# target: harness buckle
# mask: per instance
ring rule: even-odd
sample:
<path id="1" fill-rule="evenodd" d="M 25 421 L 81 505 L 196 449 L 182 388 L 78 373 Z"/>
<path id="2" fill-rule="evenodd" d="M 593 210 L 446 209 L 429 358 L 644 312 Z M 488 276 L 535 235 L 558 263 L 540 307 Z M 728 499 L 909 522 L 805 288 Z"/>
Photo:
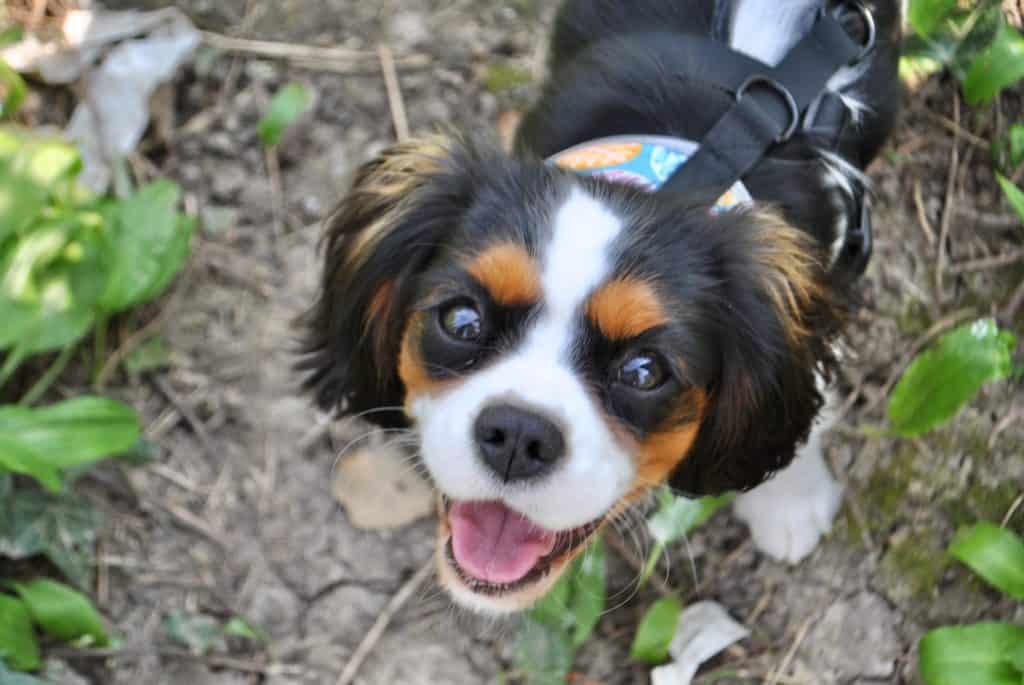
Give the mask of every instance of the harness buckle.
<path id="1" fill-rule="evenodd" d="M 858 14 L 865 31 L 865 38 L 859 53 L 851 60 L 850 65 L 860 63 L 874 50 L 877 40 L 877 28 L 873 14 L 862 0 L 841 0 L 830 12 L 832 16 L 837 22 L 841 22 L 844 9 L 851 8 Z M 819 18 L 828 10 L 823 6 L 819 11 Z"/>
<path id="2" fill-rule="evenodd" d="M 776 93 L 787 107 L 789 115 L 789 122 L 787 128 L 773 139 L 775 143 L 783 143 L 789 140 L 796 131 L 800 123 L 800 113 L 799 108 L 793 95 L 782 83 L 767 76 L 755 74 L 744 81 L 737 90 L 735 96 L 736 102 L 740 102 L 748 89 L 752 86 L 763 85 Z"/>

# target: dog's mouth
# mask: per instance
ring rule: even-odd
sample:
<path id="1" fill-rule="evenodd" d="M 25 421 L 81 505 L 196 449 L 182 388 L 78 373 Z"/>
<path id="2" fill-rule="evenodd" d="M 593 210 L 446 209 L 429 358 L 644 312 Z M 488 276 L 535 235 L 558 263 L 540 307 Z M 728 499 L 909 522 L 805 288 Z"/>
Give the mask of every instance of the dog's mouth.
<path id="1" fill-rule="evenodd" d="M 492 597 L 503 596 L 539 584 L 554 572 L 559 572 L 584 546 L 601 525 L 603 517 L 571 530 L 551 531 L 537 524 L 524 515 L 497 501 L 458 501 L 442 498 L 442 505 L 448 536 L 443 549 L 444 561 L 471 593 Z"/>

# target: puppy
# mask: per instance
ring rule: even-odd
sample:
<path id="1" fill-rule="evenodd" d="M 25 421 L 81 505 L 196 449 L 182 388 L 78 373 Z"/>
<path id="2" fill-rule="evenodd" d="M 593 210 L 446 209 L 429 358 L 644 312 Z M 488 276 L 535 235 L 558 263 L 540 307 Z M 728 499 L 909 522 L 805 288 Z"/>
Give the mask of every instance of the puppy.
<path id="1" fill-rule="evenodd" d="M 691 496 L 753 490 L 738 499 L 736 510 L 751 526 L 758 547 L 791 562 L 807 554 L 831 523 L 841 496 L 821 457 L 825 392 L 837 362 L 833 344 L 847 308 L 846 296 L 870 249 L 864 171 L 892 128 L 900 93 L 896 72 L 900 24 L 897 0 L 861 2 L 808 0 L 568 0 L 557 17 L 549 66 L 551 77 L 521 127 L 513 155 L 462 137 L 435 137 L 396 145 L 358 170 L 352 189 L 328 221 L 320 295 L 304 319 L 307 386 L 321 407 L 363 417 L 383 427 L 414 427 L 421 441 L 419 456 L 441 494 L 437 560 L 441 582 L 461 604 L 487 612 L 519 611 L 541 598 L 601 527 L 663 483 Z M 714 129 L 750 91 L 763 85 L 761 100 L 793 109 L 787 130 L 735 174 L 704 174 L 697 147 L 729 150 L 732 133 Z M 796 103 L 800 78 L 779 86 L 772 77 L 822 17 L 832 17 L 862 50 L 835 72 L 810 106 Z M 732 92 L 722 87 L 720 67 L 735 64 L 755 71 Z"/>

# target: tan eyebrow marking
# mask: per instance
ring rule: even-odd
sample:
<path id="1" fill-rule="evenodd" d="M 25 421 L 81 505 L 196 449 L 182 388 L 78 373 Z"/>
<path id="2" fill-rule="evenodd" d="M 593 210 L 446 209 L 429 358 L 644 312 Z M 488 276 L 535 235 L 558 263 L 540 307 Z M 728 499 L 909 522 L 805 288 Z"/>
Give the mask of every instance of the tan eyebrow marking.
<path id="1" fill-rule="evenodd" d="M 489 247 L 471 259 L 466 266 L 467 270 L 490 294 L 497 303 L 504 305 L 517 305 L 532 304 L 541 298 L 541 282 L 539 270 L 536 261 L 523 246 L 510 242 L 502 242 Z"/>
<path id="2" fill-rule="evenodd" d="M 586 311 L 588 317 L 607 338 L 614 340 L 626 340 L 634 338 L 651 329 L 667 324 L 669 319 L 652 284 L 633 278 L 610 280 L 590 296 Z"/>

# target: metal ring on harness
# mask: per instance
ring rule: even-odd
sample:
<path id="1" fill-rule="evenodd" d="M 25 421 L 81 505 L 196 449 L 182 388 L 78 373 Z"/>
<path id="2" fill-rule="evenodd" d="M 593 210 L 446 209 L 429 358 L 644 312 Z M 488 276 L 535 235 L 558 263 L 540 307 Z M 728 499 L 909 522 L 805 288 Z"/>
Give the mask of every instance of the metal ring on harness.
<path id="1" fill-rule="evenodd" d="M 858 13 L 866 31 L 865 39 L 860 52 L 850 61 L 851 65 L 861 62 L 875 47 L 877 39 L 877 28 L 873 14 L 862 0 L 844 0 L 831 11 L 832 15 L 838 22 L 841 18 L 842 9 L 846 6 L 851 6 Z M 819 17 L 827 11 L 823 6 L 819 11 Z"/>
<path id="2" fill-rule="evenodd" d="M 755 74 L 743 82 L 736 91 L 735 98 L 736 102 L 740 102 L 748 89 L 753 85 L 762 84 L 768 86 L 779 95 L 789 110 L 790 120 L 786 129 L 775 138 L 775 143 L 782 143 L 787 141 L 792 137 L 800 123 L 800 111 L 795 99 L 789 90 L 781 83 L 767 76 Z"/>

